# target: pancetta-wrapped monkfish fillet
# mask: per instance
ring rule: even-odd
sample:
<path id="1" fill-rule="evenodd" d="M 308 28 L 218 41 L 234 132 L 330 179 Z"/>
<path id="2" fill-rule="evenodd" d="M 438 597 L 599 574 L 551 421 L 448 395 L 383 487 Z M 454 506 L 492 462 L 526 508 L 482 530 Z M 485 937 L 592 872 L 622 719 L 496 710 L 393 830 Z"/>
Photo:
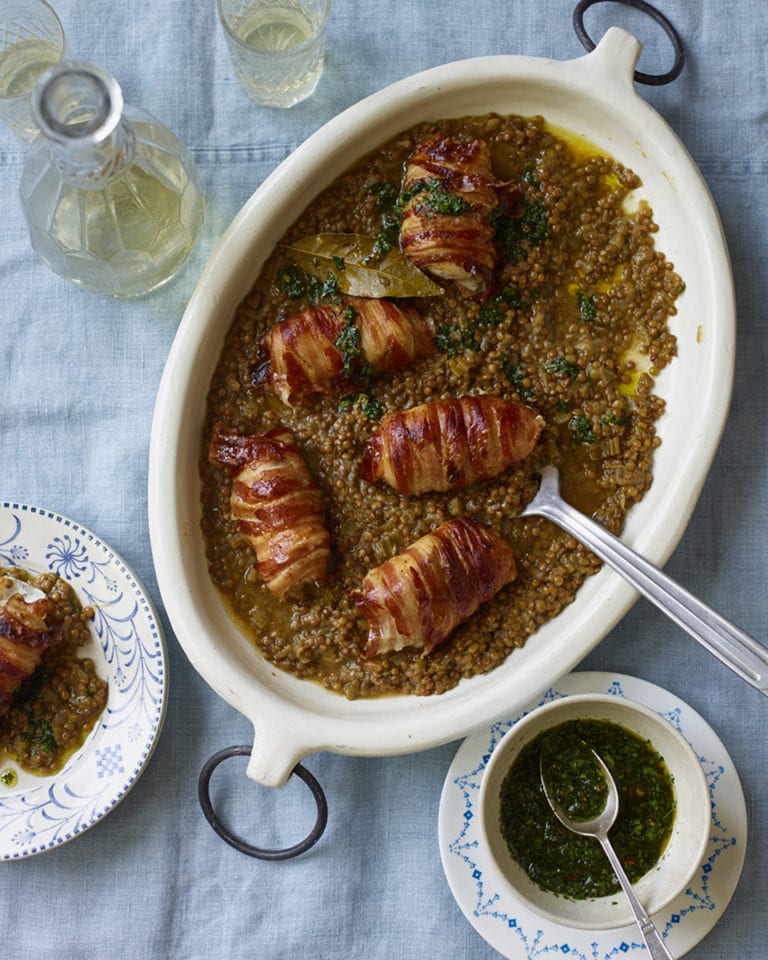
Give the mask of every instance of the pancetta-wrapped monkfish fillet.
<path id="1" fill-rule="evenodd" d="M 401 248 L 413 264 L 441 279 L 454 280 L 473 295 L 483 296 L 488 292 L 495 265 L 494 230 L 487 215 L 499 204 L 497 190 L 502 184 L 493 177 L 488 146 L 481 140 L 464 141 L 441 136 L 437 136 L 419 146 L 407 163 L 403 188 L 404 203 L 401 230 Z"/>
<path id="2" fill-rule="evenodd" d="M 322 580 L 326 575 L 330 552 L 330 538 L 324 522 L 322 494 L 315 484 L 291 432 L 281 427 L 258 436 L 242 436 L 227 433 L 220 424 L 214 429 L 209 452 L 210 459 L 232 469 L 231 513 L 239 531 L 255 551 L 257 571 L 273 594 L 282 600 L 302 584 Z"/>
<path id="3" fill-rule="evenodd" d="M 270 328 L 262 339 L 262 347 L 268 359 L 264 382 L 265 387 L 289 406 L 298 406 L 310 395 L 330 393 L 353 383 L 363 364 L 373 373 L 390 373 L 436 351 L 430 321 L 409 305 L 399 306 L 388 300 L 348 297 L 342 304 L 309 307 Z"/>
<path id="4" fill-rule="evenodd" d="M 64 635 L 60 627 L 48 627 L 46 620 L 53 602 L 41 592 L 12 577 L 4 576 L 0 578 L 0 716 L 4 715 L 12 704 L 19 685 L 30 676 L 38 666 L 45 651 L 59 643 Z"/>
<path id="5" fill-rule="evenodd" d="M 455 629 L 516 576 L 515 560 L 508 544 L 496 534 L 465 516 L 447 522 L 412 544 L 403 552 L 370 571 L 364 577 L 361 590 L 349 595 L 370 624 L 366 655 L 370 656 L 407 647 L 422 648 L 426 655 L 445 640 Z"/>
<path id="6" fill-rule="evenodd" d="M 430 402 L 386 416 L 367 441 L 363 451 L 361 477 L 370 483 L 382 479 L 403 495 L 415 495 L 431 491 L 443 491 L 460 488 L 497 475 L 514 463 L 525 459 L 532 451 L 544 426 L 543 418 L 533 409 L 490 395 L 480 395 Z"/>

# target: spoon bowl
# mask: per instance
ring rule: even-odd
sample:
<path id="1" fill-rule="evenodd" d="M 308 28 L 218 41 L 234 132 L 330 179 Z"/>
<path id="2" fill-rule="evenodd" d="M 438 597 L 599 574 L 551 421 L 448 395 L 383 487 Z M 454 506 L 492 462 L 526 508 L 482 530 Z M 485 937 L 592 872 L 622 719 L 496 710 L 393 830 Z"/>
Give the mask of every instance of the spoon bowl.
<path id="1" fill-rule="evenodd" d="M 544 756 L 541 757 L 540 770 L 542 788 L 547 801 L 560 822 L 568 829 L 576 834 L 598 838 L 602 835 L 607 836 L 608 832 L 615 823 L 619 810 L 618 790 L 610 770 L 596 751 L 592 748 L 591 753 L 606 784 L 607 789 L 604 806 L 597 816 L 588 820 L 577 820 L 568 815 L 564 807 L 557 801 L 555 793 L 547 776 Z"/>

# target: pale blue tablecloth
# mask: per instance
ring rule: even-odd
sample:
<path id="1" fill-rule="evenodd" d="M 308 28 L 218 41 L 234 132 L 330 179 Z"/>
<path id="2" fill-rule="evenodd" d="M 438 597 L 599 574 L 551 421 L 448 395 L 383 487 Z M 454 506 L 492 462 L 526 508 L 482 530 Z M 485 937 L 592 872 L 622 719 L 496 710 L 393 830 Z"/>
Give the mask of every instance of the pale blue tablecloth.
<path id="1" fill-rule="evenodd" d="M 392 960 L 490 958 L 498 956 L 464 919 L 446 883 L 438 854 L 437 819 L 440 790 L 458 744 L 399 758 L 361 760 L 321 754 L 306 761 L 328 793 L 331 815 L 325 836 L 308 856 L 276 865 L 248 859 L 219 841 L 202 817 L 195 796 L 202 761 L 222 746 L 250 740 L 249 724 L 211 691 L 190 666 L 164 618 L 150 556 L 146 512 L 147 455 L 154 396 L 175 330 L 201 270 L 232 216 L 275 165 L 320 125 L 360 98 L 415 71 L 465 57 L 508 52 L 567 59 L 583 53 L 571 27 L 572 0 L 334 0 L 325 73 L 313 98 L 287 112 L 259 109 L 237 87 L 211 0 L 148 0 L 144 4 L 63 0 L 56 4 L 74 53 L 114 72 L 128 100 L 153 112 L 190 146 L 206 189 L 208 217 L 186 270 L 169 286 L 146 299 L 120 303 L 81 292 L 49 272 L 30 250 L 16 193 L 25 151 L 0 128 L 0 256 L 2 392 L 0 498 L 31 503 L 68 515 L 93 530 L 128 560 L 158 606 L 167 633 L 171 683 L 167 720 L 156 753 L 134 790 L 104 821 L 70 843 L 34 858 L 0 864 L 0 933 L 4 954 L 17 960 L 223 958 Z M 768 346 L 764 317 L 768 276 L 768 62 L 764 5 L 750 0 L 658 1 L 685 37 L 688 63 L 681 77 L 668 87 L 641 90 L 688 145 L 719 206 L 733 260 L 738 304 L 737 380 L 728 428 L 695 515 L 667 570 L 754 635 L 765 640 L 768 513 L 765 411 L 768 406 Z M 703 715 L 721 736 L 741 775 L 749 812 L 750 838 L 743 878 L 723 919 L 692 953 L 698 960 L 764 960 L 768 935 L 768 848 L 764 828 L 768 816 L 768 704 L 641 600 L 583 666 L 644 677 L 673 691 Z M 263 842 L 297 839 L 269 832 L 279 817 L 309 824 L 313 814 L 308 793 L 295 779 L 281 792 L 256 787 L 232 760 L 220 780 L 229 795 L 224 811 L 252 833 L 263 812 Z M 640 67 L 652 72 L 667 69 L 669 42 L 649 23 L 609 3 L 589 12 L 586 20 L 596 38 L 611 23 L 627 26 L 648 43 Z"/>

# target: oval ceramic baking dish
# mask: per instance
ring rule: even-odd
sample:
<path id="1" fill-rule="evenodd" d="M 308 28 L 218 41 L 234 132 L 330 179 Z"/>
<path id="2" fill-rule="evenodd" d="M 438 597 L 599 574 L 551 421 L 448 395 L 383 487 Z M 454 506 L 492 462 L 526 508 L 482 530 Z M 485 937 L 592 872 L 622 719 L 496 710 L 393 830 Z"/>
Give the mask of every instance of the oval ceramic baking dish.
<path id="1" fill-rule="evenodd" d="M 445 65 L 402 80 L 344 111 L 307 140 L 264 181 L 232 222 L 211 258 L 184 313 L 160 386 L 152 430 L 149 477 L 149 525 L 159 586 L 172 627 L 190 661 L 215 691 L 254 724 L 254 745 L 247 775 L 265 785 L 281 785 L 299 760 L 320 749 L 353 755 L 387 755 L 424 749 L 466 735 L 502 715 L 509 715 L 580 661 L 626 613 L 638 595 L 616 574 L 606 568 L 583 584 L 575 601 L 490 674 L 466 680 L 442 696 L 349 701 L 278 670 L 264 659 L 234 625 L 209 577 L 200 525 L 199 457 L 206 393 L 226 333 L 238 303 L 248 291 L 269 252 L 306 205 L 359 157 L 416 122 L 492 112 L 545 116 L 551 123 L 591 140 L 639 175 L 643 185 L 637 193 L 649 200 L 659 227 L 658 245 L 687 284 L 670 325 L 678 340 L 678 357 L 657 379 L 656 390 L 668 403 L 658 427 L 663 442 L 655 456 L 655 481 L 642 502 L 631 510 L 622 539 L 651 561 L 662 566 L 683 533 L 710 465 L 727 416 L 733 373 L 735 326 L 732 275 L 719 219 L 704 181 L 687 151 L 660 116 L 635 93 L 632 77 L 641 46 L 633 36 L 613 27 L 592 53 L 569 62 L 514 56 L 479 58 Z"/>

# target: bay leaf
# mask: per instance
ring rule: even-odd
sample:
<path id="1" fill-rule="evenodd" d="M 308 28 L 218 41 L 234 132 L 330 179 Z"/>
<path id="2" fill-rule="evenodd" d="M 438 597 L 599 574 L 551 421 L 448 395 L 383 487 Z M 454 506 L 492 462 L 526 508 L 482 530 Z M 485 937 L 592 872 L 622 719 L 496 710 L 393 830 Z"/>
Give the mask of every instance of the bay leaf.
<path id="1" fill-rule="evenodd" d="M 401 251 L 392 249 L 379 259 L 375 247 L 375 239 L 364 235 L 340 233 L 320 233 L 283 246 L 305 272 L 323 281 L 331 274 L 335 277 L 341 292 L 353 296 L 373 298 L 388 297 L 431 297 L 443 293 L 443 289 L 410 263 Z"/>

